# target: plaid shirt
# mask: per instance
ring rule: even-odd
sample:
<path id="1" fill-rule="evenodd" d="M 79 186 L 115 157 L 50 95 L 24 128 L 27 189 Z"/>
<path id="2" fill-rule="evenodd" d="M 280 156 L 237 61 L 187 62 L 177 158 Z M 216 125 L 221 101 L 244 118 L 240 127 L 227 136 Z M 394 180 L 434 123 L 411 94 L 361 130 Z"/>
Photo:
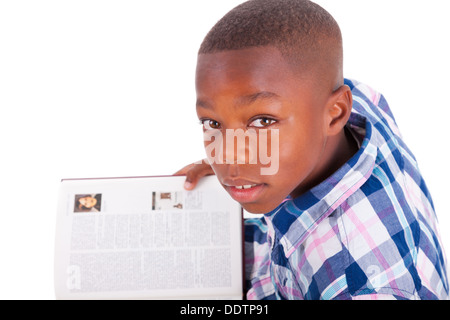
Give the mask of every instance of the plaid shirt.
<path id="1" fill-rule="evenodd" d="M 370 88 L 358 82 L 346 80 L 353 93 L 353 110 L 347 126 L 360 137 L 360 149 L 350 160 L 329 178 L 296 199 L 287 199 L 273 211 L 258 219 L 248 219 L 245 223 L 245 234 L 247 299 L 446 299 L 449 292 L 446 271 L 446 261 L 438 231 L 436 216 L 431 198 L 413 155 L 403 141 L 392 114 L 384 97 Z"/>

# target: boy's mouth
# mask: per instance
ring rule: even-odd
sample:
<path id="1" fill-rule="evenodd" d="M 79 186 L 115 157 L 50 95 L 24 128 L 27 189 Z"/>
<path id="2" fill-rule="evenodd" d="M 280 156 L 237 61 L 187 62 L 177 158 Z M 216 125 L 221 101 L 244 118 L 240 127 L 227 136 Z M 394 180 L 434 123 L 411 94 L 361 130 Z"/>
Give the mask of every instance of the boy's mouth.
<path id="1" fill-rule="evenodd" d="M 234 187 L 240 190 L 245 189 L 249 189 L 253 187 L 257 186 L 257 184 L 252 184 L 254 185 L 248 185 L 236 186 Z"/>
<path id="2" fill-rule="evenodd" d="M 224 187 L 233 199 L 241 203 L 255 202 L 260 197 L 261 193 L 265 187 L 265 183 L 256 183 L 239 179 L 241 180 L 229 180 L 223 183 Z"/>

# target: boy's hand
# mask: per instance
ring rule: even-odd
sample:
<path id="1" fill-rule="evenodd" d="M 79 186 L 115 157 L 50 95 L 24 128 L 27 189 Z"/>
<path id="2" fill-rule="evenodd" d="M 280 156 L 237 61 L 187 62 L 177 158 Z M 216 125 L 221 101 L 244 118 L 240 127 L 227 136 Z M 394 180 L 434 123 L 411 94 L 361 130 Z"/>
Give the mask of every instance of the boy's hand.
<path id="1" fill-rule="evenodd" d="M 213 175 L 215 174 L 210 165 L 206 161 L 202 161 L 201 164 L 197 163 L 193 163 L 186 166 L 180 170 L 173 174 L 176 176 L 182 175 L 186 175 L 186 180 L 184 186 L 185 190 L 193 190 L 197 184 L 200 179 L 201 178 L 208 175 Z"/>

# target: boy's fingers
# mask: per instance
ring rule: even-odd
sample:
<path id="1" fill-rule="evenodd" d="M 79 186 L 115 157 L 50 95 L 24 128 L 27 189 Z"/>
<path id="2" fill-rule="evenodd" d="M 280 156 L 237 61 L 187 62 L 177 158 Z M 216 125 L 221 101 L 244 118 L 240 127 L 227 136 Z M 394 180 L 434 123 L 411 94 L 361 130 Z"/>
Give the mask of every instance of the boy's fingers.
<path id="1" fill-rule="evenodd" d="M 212 175 L 215 173 L 214 172 L 209 164 L 205 164 L 203 163 L 201 164 L 197 164 L 190 168 L 186 173 L 185 189 L 190 190 L 194 189 L 200 179 L 201 178 L 207 175 Z"/>
<path id="2" fill-rule="evenodd" d="M 199 162 L 187 165 L 183 168 L 175 173 L 174 175 L 186 175 L 186 179 L 184 187 L 186 190 L 190 190 L 194 189 L 197 184 L 199 179 L 207 175 L 213 175 L 214 172 L 209 164 L 204 161 Z"/>

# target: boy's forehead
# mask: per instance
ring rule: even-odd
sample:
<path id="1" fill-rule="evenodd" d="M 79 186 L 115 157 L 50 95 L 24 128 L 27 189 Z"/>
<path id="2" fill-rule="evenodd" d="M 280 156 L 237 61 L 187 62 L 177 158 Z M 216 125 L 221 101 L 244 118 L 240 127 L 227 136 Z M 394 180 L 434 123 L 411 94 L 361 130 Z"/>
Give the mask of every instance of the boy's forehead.
<path id="1" fill-rule="evenodd" d="M 311 92 L 316 90 L 312 85 L 315 82 L 309 81 L 308 77 L 293 71 L 291 66 L 277 48 L 273 47 L 256 47 L 245 49 L 224 51 L 215 53 L 201 54 L 198 57 L 196 76 L 196 85 L 198 102 L 206 104 L 207 100 L 214 99 L 225 95 L 232 96 L 236 98 L 249 96 L 251 101 L 254 97 L 263 98 L 283 98 L 291 96 L 293 92 L 299 91 Z"/>
<path id="2" fill-rule="evenodd" d="M 282 90 L 293 81 L 297 81 L 289 65 L 277 49 L 269 47 L 270 48 L 256 48 L 224 51 L 215 53 L 201 54 L 198 57 L 196 76 L 196 80 L 197 92 L 211 91 L 222 89 L 227 86 L 233 87 L 234 91 L 241 89 L 248 94 L 253 90 L 270 92 L 274 90 Z"/>
<path id="3" fill-rule="evenodd" d="M 247 72 L 252 69 L 254 73 L 260 70 L 266 71 L 272 69 L 275 71 L 286 68 L 287 62 L 277 48 L 273 47 L 256 47 L 237 50 L 228 50 L 219 52 L 204 54 L 199 54 L 197 64 L 197 76 L 203 76 L 209 72 L 216 70 L 223 72 L 235 72 L 242 71 Z"/>

